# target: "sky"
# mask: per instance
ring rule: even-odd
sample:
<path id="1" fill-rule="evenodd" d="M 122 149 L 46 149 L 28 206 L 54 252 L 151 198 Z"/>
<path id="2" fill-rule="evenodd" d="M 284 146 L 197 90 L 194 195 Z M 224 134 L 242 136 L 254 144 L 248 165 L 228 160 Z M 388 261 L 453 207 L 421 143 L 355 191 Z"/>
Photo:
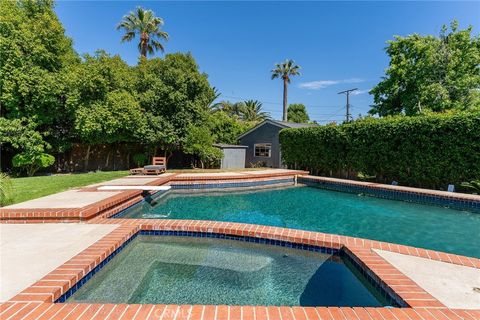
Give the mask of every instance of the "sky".
<path id="1" fill-rule="evenodd" d="M 480 1 L 460 2 L 406 1 L 402 2 L 384 1 L 364 2 L 360 1 L 256 2 L 213 1 L 209 2 L 163 1 L 58 1 L 55 9 L 66 30 L 67 35 L 73 39 L 75 49 L 79 54 L 92 53 L 101 48 L 112 54 L 119 54 L 129 65 L 136 65 L 138 58 L 137 42 L 121 43 L 121 31 L 115 30 L 123 15 L 139 6 L 152 10 L 166 22 L 162 29 L 171 37 L 165 44 L 165 54 L 177 52 L 191 52 L 203 72 L 208 74 L 210 83 L 221 93 L 219 100 L 240 101 L 251 99 L 262 101 L 264 109 L 275 119 L 281 119 L 283 86 L 280 80 L 271 80 L 270 73 L 276 63 L 292 58 L 301 68 L 301 75 L 293 78 L 288 90 L 288 103 L 305 103 L 311 119 L 323 123 L 344 120 L 346 97 L 337 93 L 352 88 L 358 88 L 356 94 L 351 96 L 352 115 L 356 117 L 367 113 L 374 99 L 367 92 L 380 81 L 390 61 L 385 52 L 386 42 L 396 35 L 406 36 L 413 33 L 438 35 L 442 25 L 457 19 L 461 29 L 473 25 L 474 34 L 480 34 Z"/>

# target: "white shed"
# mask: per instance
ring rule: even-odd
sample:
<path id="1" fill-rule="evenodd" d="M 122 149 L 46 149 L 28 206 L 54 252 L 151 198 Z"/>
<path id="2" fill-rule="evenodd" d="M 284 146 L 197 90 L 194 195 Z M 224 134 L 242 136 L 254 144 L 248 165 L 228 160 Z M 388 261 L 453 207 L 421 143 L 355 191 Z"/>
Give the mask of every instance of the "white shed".
<path id="1" fill-rule="evenodd" d="M 221 169 L 236 168 L 245 168 L 246 150 L 248 146 L 239 145 L 219 144 L 214 144 L 214 146 L 222 150 L 224 156 L 221 162 Z"/>

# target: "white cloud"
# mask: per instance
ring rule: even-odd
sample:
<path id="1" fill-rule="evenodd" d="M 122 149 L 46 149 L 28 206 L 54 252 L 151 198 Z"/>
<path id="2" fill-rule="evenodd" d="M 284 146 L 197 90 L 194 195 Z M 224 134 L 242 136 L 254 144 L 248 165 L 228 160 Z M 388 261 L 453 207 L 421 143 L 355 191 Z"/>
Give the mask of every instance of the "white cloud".
<path id="1" fill-rule="evenodd" d="M 312 90 L 316 90 L 339 84 L 348 84 L 359 83 L 364 82 L 364 80 L 359 78 L 349 78 L 351 79 L 333 80 L 322 80 L 307 82 L 300 83 L 298 87 L 300 88 Z"/>
<path id="2" fill-rule="evenodd" d="M 369 89 L 365 90 L 357 90 L 352 92 L 351 94 L 354 95 L 359 95 L 367 93 L 371 90 Z"/>

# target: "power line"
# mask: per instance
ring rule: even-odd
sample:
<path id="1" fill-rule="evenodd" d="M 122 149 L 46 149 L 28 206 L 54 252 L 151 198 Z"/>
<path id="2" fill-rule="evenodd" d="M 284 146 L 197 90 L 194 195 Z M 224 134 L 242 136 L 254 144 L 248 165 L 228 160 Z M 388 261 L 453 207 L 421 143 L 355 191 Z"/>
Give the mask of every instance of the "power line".
<path id="1" fill-rule="evenodd" d="M 309 108 L 313 107 L 316 108 L 335 108 L 340 106 L 338 105 L 308 105 Z M 222 97 L 230 99 L 237 99 L 242 101 L 249 100 L 251 99 L 249 99 L 244 98 L 235 96 L 225 95 L 222 94 L 218 97 Z M 263 104 L 282 105 L 284 105 L 282 103 L 269 101 L 262 100 L 258 99 L 253 99 L 262 103 Z"/>

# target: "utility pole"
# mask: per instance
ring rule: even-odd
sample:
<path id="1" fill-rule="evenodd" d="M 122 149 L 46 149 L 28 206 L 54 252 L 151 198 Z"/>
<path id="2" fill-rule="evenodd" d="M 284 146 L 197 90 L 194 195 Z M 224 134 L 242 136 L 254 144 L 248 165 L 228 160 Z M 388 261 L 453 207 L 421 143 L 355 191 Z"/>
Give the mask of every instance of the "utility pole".
<path id="1" fill-rule="evenodd" d="M 358 90 L 358 88 L 352 88 L 354 89 L 350 89 L 337 93 L 340 94 L 345 94 L 346 96 L 346 122 L 350 122 L 352 119 L 350 112 L 350 108 L 349 97 L 351 92 Z"/>

